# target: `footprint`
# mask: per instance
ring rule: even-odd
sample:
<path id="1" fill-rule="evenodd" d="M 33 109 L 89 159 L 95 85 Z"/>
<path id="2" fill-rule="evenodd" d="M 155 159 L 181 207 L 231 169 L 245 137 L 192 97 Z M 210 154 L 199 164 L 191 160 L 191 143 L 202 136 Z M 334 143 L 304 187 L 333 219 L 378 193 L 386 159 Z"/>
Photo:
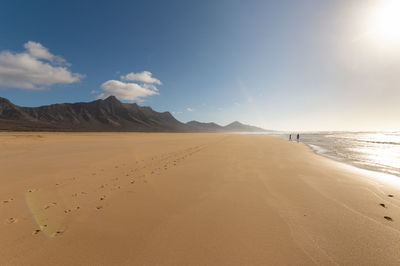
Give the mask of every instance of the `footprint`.
<path id="1" fill-rule="evenodd" d="M 14 200 L 13 199 L 13 198 L 11 198 L 7 200 L 3 200 L 3 203 L 7 204 L 5 203 L 9 203 Z"/>
<path id="2" fill-rule="evenodd" d="M 384 203 L 380 203 L 379 205 L 384 208 L 386 208 L 386 205 Z"/>
<path id="3" fill-rule="evenodd" d="M 32 234 L 32 235 L 36 235 L 42 231 L 39 229 L 37 229 L 33 231 Z"/>
<path id="4" fill-rule="evenodd" d="M 55 202 L 50 202 L 52 203 L 48 203 L 45 207 L 44 209 L 48 209 L 52 207 L 57 205 L 57 203 Z"/>
<path id="5" fill-rule="evenodd" d="M 31 193 L 36 191 L 36 189 L 29 189 L 28 192 Z"/>
<path id="6" fill-rule="evenodd" d="M 65 211 L 64 209 L 64 213 L 70 213 L 72 211 L 70 209 L 66 209 Z"/>
<path id="7" fill-rule="evenodd" d="M 135 180 L 130 181 L 131 184 L 134 184 L 135 182 Z"/>
<path id="8" fill-rule="evenodd" d="M 384 216 L 385 219 L 389 221 L 393 221 L 393 219 L 392 218 L 388 216 Z"/>
<path id="9" fill-rule="evenodd" d="M 394 195 L 390 194 L 389 193 L 388 197 L 394 197 Z"/>
<path id="10" fill-rule="evenodd" d="M 60 230 L 55 232 L 51 235 L 54 237 L 61 235 L 65 232 Z"/>
<path id="11" fill-rule="evenodd" d="M 17 222 L 19 221 L 15 218 L 11 217 L 7 219 L 6 222 L 8 224 L 18 223 Z"/>
<path id="12" fill-rule="evenodd" d="M 96 206 L 96 209 L 100 210 L 101 208 L 102 210 L 103 206 Z"/>
<path id="13" fill-rule="evenodd" d="M 106 196 L 104 194 L 101 198 L 100 196 L 100 200 L 105 200 Z"/>

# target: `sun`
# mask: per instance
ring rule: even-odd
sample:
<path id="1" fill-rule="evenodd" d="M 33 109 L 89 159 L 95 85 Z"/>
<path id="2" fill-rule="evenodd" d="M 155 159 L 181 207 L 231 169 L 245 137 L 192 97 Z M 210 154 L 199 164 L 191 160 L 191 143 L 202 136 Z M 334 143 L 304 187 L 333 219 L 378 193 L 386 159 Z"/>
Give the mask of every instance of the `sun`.
<path id="1" fill-rule="evenodd" d="M 381 2 L 374 11 L 371 19 L 370 20 L 370 32 L 375 41 L 386 44 L 392 45 L 396 45 L 400 44 L 400 0 L 387 0 L 385 1 L 379 1 Z"/>

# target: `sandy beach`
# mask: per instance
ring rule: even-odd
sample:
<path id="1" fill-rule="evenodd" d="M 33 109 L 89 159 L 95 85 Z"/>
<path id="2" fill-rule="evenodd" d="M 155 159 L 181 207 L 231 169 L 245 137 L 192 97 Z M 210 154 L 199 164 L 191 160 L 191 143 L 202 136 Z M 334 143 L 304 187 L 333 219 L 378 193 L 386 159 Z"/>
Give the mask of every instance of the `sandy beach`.
<path id="1" fill-rule="evenodd" d="M 305 145 L 269 136 L 232 134 L 124 133 L 0 133 L 0 265 L 400 265 L 400 186 L 396 180 L 381 178 L 317 155 Z"/>

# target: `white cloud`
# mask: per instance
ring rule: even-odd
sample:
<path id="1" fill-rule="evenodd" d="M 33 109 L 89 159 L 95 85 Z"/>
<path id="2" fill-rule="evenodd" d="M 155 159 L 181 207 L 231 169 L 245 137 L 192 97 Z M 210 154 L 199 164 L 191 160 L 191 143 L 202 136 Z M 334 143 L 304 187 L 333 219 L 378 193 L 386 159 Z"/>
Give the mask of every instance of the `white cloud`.
<path id="1" fill-rule="evenodd" d="M 185 109 L 189 112 L 193 112 L 195 110 L 189 107 Z"/>
<path id="2" fill-rule="evenodd" d="M 138 73 L 128 73 L 130 74 L 120 76 L 122 81 L 114 80 L 109 80 L 103 83 L 100 88 L 104 91 L 97 96 L 100 98 L 104 98 L 112 95 L 122 100 L 137 101 L 142 102 L 144 97 L 158 94 L 158 88 L 153 84 L 162 85 L 161 81 L 153 77 L 151 72 L 147 71 L 145 71 Z M 138 81 L 136 82 L 127 82 L 125 81 Z"/>
<path id="3" fill-rule="evenodd" d="M 143 83 L 148 83 L 153 84 L 162 85 L 161 81 L 156 78 L 152 77 L 152 73 L 148 71 L 142 71 L 144 72 L 134 73 L 128 73 L 127 75 L 123 75 L 119 78 L 121 78 L 121 80 L 132 81 L 137 81 Z"/>
<path id="4" fill-rule="evenodd" d="M 0 88 L 16 88 L 34 90 L 44 89 L 55 84 L 67 84 L 80 81 L 84 76 L 80 74 L 71 72 L 68 68 L 68 64 L 62 57 L 53 55 L 43 46 L 39 43 L 29 41 L 24 46 L 26 51 L 19 53 L 15 53 L 8 51 L 0 51 Z"/>
<path id="5" fill-rule="evenodd" d="M 100 98 L 105 98 L 112 95 L 122 100 L 138 101 L 142 101 L 142 98 L 145 97 L 158 94 L 158 89 L 154 86 L 150 84 L 146 84 L 128 83 L 116 80 L 108 80 L 101 85 L 101 88 L 104 92 L 97 96 Z"/>
<path id="6" fill-rule="evenodd" d="M 24 46 L 32 56 L 36 58 L 43 59 L 52 60 L 54 57 L 54 55 L 49 52 L 48 49 L 43 46 L 39 43 L 34 42 L 32 41 L 28 41 L 28 42 L 24 44 Z"/>

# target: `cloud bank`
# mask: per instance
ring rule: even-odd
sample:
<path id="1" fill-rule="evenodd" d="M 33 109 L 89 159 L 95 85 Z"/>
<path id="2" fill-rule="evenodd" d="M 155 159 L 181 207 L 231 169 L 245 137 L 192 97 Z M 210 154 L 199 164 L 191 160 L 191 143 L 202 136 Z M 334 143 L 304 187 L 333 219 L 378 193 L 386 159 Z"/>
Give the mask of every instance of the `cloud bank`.
<path id="1" fill-rule="evenodd" d="M 122 100 L 135 101 L 141 102 L 146 97 L 159 94 L 158 89 L 154 84 L 161 85 L 161 81 L 153 77 L 151 72 L 147 71 L 145 71 L 138 73 L 130 73 L 126 75 L 120 76 L 123 81 L 115 80 L 109 80 L 103 83 L 100 87 L 103 92 L 98 95 L 99 98 L 105 98 L 112 95 Z M 124 81 L 138 81 L 136 82 L 126 82 Z"/>
<path id="2" fill-rule="evenodd" d="M 69 65 L 64 58 L 52 54 L 44 46 L 36 42 L 30 41 L 24 44 L 25 51 L 20 53 L 14 53 L 10 51 L 0 51 L 0 88 L 15 88 L 33 90 L 38 90 L 45 89 L 54 84 L 68 84 L 80 81 L 85 76 L 77 73 L 73 73 L 68 69 Z"/>

